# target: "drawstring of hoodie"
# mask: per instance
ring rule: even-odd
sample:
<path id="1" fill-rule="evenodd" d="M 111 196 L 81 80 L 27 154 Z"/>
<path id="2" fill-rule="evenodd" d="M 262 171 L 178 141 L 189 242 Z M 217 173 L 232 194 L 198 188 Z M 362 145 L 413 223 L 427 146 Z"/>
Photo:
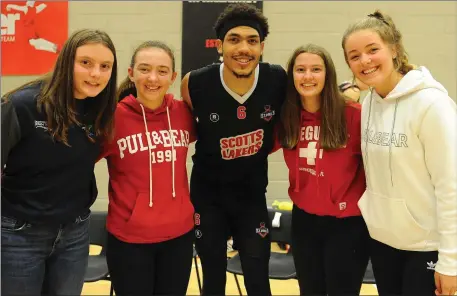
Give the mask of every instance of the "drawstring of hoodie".
<path id="1" fill-rule="evenodd" d="M 167 111 L 167 115 L 169 132 L 171 140 L 172 152 L 172 195 L 174 199 L 176 195 L 175 192 L 175 161 L 174 157 L 175 153 L 173 140 L 171 131 L 172 127 L 171 128 L 171 123 L 168 105 L 166 109 Z"/>
<path id="2" fill-rule="evenodd" d="M 149 162 L 149 207 L 153 207 L 152 196 L 152 169 L 151 148 L 149 144 L 148 146 Z M 172 195 L 174 199 L 176 197 L 175 190 L 175 167 L 174 158 L 175 152 L 173 140 L 171 140 L 172 152 Z M 146 116 L 144 108 L 142 104 L 140 104 L 142 111 L 145 128 L 147 137 L 149 138 L 149 133 L 147 123 Z M 169 109 L 167 105 L 166 112 L 167 110 L 168 130 L 171 138 L 171 122 L 170 118 Z M 149 140 L 148 143 L 150 142 Z"/>
<path id="3" fill-rule="evenodd" d="M 365 131 L 365 159 L 361 162 L 363 163 L 366 177 L 367 183 L 369 183 L 369 179 L 368 160 L 368 155 L 367 151 L 369 134 L 369 128 L 371 116 L 371 108 L 373 97 L 373 89 L 370 89 L 370 99 L 368 111 L 368 118 Z"/>
<path id="4" fill-rule="evenodd" d="M 318 198 L 320 194 L 319 184 L 320 172 L 319 167 L 320 161 L 319 163 L 320 157 L 320 126 L 319 129 L 319 140 L 317 141 L 316 150 L 315 166 L 316 176 L 316 191 Z"/>
<path id="5" fill-rule="evenodd" d="M 298 142 L 296 146 L 296 154 L 295 173 L 296 179 L 295 181 L 294 192 L 298 193 L 299 191 L 299 178 L 300 180 L 299 173 L 299 161 L 300 157 L 299 152 L 299 143 L 301 142 Z"/>
<path id="6" fill-rule="evenodd" d="M 392 139 L 395 125 L 396 121 L 397 108 L 399 99 L 398 97 L 396 100 L 394 111 L 393 121 L 390 136 L 391 138 L 389 142 L 389 168 L 390 172 L 391 186 L 393 187 L 393 182 L 392 163 Z"/>
<path id="7" fill-rule="evenodd" d="M 151 146 L 149 145 L 150 141 L 148 141 L 148 145 L 149 163 L 149 207 L 152 207 L 153 204 L 152 199 L 152 171 Z M 146 117 L 144 108 L 142 104 L 140 104 L 142 111 L 145 128 L 147 137 L 149 138 L 150 136 L 148 129 Z"/>
<path id="8" fill-rule="evenodd" d="M 371 89 L 370 96 L 369 108 L 368 117 L 367 123 L 365 131 L 365 158 L 363 162 L 367 181 L 368 183 L 369 177 L 369 170 L 367 169 L 368 165 L 368 152 L 367 152 L 369 137 L 369 128 L 371 116 L 373 96 L 373 89 Z M 392 160 L 392 140 L 395 126 L 396 122 L 397 109 L 399 100 L 399 98 L 397 98 L 395 104 L 393 119 L 392 125 L 390 133 L 389 150 L 389 168 L 391 184 L 392 188 L 394 185 L 393 181 Z"/>

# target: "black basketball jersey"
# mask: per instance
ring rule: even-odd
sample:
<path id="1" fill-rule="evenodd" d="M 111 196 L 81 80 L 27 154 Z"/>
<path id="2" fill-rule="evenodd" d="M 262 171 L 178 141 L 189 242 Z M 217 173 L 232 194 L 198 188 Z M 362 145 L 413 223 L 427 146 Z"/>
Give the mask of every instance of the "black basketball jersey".
<path id="1" fill-rule="evenodd" d="M 261 62 L 256 70 L 256 80 L 252 89 L 243 97 L 245 101 L 241 103 L 235 99 L 236 95 L 223 83 L 221 64 L 213 64 L 191 72 L 189 78 L 188 88 L 197 124 L 197 140 L 193 157 L 194 167 L 206 175 L 219 176 L 223 173 L 223 178 L 231 180 L 245 178 L 250 174 L 259 174 L 259 178 L 266 178 L 267 170 L 267 159 L 273 145 L 273 138 L 274 128 L 279 118 L 281 106 L 285 98 L 286 73 L 281 66 Z"/>

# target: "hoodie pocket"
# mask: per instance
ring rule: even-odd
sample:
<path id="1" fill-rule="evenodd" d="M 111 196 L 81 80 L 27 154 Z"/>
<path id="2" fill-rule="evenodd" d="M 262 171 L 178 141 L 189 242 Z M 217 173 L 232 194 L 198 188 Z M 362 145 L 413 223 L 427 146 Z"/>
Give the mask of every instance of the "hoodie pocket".
<path id="1" fill-rule="evenodd" d="M 360 200 L 358 204 L 368 228 L 372 238 L 391 246 L 400 249 L 407 249 L 416 244 L 423 242 L 428 236 L 431 231 L 424 228 L 414 219 L 409 210 L 404 199 L 398 199 L 386 197 L 376 193 L 367 190 Z"/>
<path id="2" fill-rule="evenodd" d="M 151 218 L 152 210 L 149 206 L 149 193 L 138 193 L 130 218 L 126 222 L 129 228 L 132 227 L 140 227 L 142 228 L 153 221 L 149 222 Z"/>
<path id="3" fill-rule="evenodd" d="M 189 209 L 183 210 L 189 205 L 184 205 L 182 196 L 178 195 L 174 200 L 170 197 L 160 198 L 156 197 L 153 201 L 153 206 L 149 208 L 149 193 L 138 193 L 137 197 L 131 216 L 126 222 L 126 230 L 132 235 L 140 237 L 147 237 L 166 238 L 175 235 L 175 232 L 179 232 L 186 219 L 191 221 L 189 225 L 193 225 L 193 211 L 189 211 Z M 190 212 L 189 217 L 185 217 L 186 212 Z"/>

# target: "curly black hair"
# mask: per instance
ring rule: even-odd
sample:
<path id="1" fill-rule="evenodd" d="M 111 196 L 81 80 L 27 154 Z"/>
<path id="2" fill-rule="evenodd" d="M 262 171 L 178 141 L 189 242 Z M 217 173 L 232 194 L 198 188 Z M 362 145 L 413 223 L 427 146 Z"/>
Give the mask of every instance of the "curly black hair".
<path id="1" fill-rule="evenodd" d="M 218 37 L 220 32 L 226 22 L 236 20 L 245 20 L 257 22 L 259 26 L 263 37 L 265 39 L 269 33 L 269 29 L 268 20 L 258 8 L 253 5 L 245 3 L 235 3 L 227 6 L 224 10 L 219 16 L 215 23 L 214 29 Z"/>

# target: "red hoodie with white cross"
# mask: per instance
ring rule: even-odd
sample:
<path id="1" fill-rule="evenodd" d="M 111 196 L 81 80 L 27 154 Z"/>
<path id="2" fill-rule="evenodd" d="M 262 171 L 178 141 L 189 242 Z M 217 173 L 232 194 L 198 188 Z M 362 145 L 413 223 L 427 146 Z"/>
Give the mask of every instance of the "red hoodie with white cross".
<path id="1" fill-rule="evenodd" d="M 304 110 L 301 111 L 301 125 L 299 142 L 294 149 L 283 149 L 284 158 L 289 171 L 289 180 L 290 184 L 288 192 L 290 197 L 296 206 L 308 213 L 323 216 L 333 216 L 338 218 L 361 215 L 357 203 L 364 192 L 366 185 L 361 153 L 361 114 L 360 105 L 351 103 L 345 107 L 348 136 L 348 141 L 345 147 L 333 150 L 325 150 L 320 147 L 320 130 L 321 116 L 320 112 L 310 113 Z"/>
<path id="2" fill-rule="evenodd" d="M 151 110 L 140 104 L 132 94 L 126 97 L 118 103 L 115 115 L 115 139 L 104 145 L 100 158 L 106 158 L 109 172 L 109 206 L 107 220 L 107 230 L 120 240 L 131 243 L 154 243 L 173 239 L 190 231 L 194 224 L 193 218 L 194 210 L 190 198 L 186 162 L 189 144 L 195 140 L 195 132 L 193 119 L 190 111 L 185 103 L 174 99 L 171 94 L 166 94 L 162 105 L 157 110 Z"/>

